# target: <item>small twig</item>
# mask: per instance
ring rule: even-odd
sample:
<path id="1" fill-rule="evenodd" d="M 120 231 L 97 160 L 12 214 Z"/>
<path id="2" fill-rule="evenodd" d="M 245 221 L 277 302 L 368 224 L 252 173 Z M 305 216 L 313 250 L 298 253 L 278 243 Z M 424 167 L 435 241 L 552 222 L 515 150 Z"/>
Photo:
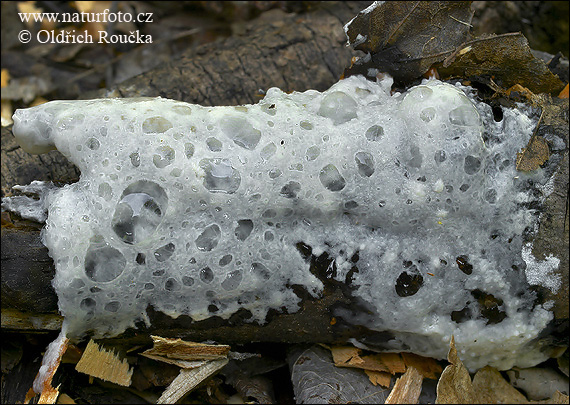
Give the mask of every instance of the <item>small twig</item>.
<path id="1" fill-rule="evenodd" d="M 449 17 L 456 21 L 460 23 L 468 26 L 472 28 L 473 26 L 473 25 L 466 22 L 460 20 L 450 15 L 449 16 Z"/>

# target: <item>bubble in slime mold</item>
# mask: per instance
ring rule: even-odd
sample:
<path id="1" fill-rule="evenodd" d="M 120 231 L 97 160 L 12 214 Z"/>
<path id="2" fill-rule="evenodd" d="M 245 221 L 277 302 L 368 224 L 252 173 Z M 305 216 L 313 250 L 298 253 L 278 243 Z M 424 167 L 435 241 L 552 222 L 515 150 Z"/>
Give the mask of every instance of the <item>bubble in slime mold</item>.
<path id="1" fill-rule="evenodd" d="M 55 288 L 70 336 L 116 336 L 140 321 L 148 322 L 147 306 L 175 318 L 184 314 L 197 322 L 215 315 L 226 320 L 241 309 L 248 314 L 247 322 L 265 323 L 269 310 L 298 312 L 302 299 L 290 285 L 317 299 L 322 297 L 326 282 L 349 283 L 352 296 L 365 308 L 360 314 L 336 307 L 332 314 L 338 319 L 394 336 L 384 349 L 403 350 L 441 359 L 447 356 L 449 336 L 454 335 L 458 347 L 476 355 L 464 361 L 470 369 L 490 364 L 502 369 L 533 366 L 547 357 L 535 340 L 553 317 L 541 304 L 536 306 L 526 278 L 554 289 L 559 285 L 553 273 L 560 261 L 554 256 L 541 261 L 531 256 L 520 234 L 536 226 L 536 216 L 528 203 L 541 203 L 539 194 L 525 186 L 525 174 L 516 172 L 513 164 L 500 163 L 526 145 L 537 122 L 518 109 L 503 109 L 504 125 L 496 125 L 490 107 L 475 100 L 467 87 L 428 80 L 404 93 L 390 93 L 391 78 L 376 83 L 354 75 L 321 92 L 287 93 L 272 87 L 258 104 L 233 107 L 205 107 L 159 98 L 119 99 L 51 102 L 14 113 L 14 136 L 26 152 L 41 153 L 57 148 L 81 170 L 80 182 L 50 191 L 46 203 L 49 214 L 42 237 L 56 265 Z M 500 141 L 487 145 L 482 138 L 483 130 Z M 537 174 L 533 182 L 544 185 L 549 178 Z M 492 311 L 481 306 L 486 299 L 497 307 Z"/>

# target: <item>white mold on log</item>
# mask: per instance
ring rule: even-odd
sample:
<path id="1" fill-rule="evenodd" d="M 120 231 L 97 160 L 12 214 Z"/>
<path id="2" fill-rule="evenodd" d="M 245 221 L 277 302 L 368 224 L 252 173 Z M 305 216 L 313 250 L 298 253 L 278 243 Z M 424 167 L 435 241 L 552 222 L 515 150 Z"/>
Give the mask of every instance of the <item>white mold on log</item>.
<path id="1" fill-rule="evenodd" d="M 33 154 L 57 149 L 81 169 L 80 181 L 50 192 L 46 202 L 49 213 L 42 237 L 57 267 L 54 285 L 59 297 L 59 308 L 68 321 L 71 336 L 94 330 L 96 336 L 115 336 L 145 317 L 148 304 L 175 318 L 184 314 L 198 321 L 215 315 L 227 319 L 241 307 L 251 312 L 251 320 L 263 323 L 269 310 L 297 312 L 300 299 L 290 286 L 299 285 L 316 297 L 323 293 L 323 282 L 312 273 L 306 256 L 327 253 L 334 262 L 327 277 L 352 285 L 353 293 L 369 308 L 368 314 L 340 311 L 335 315 L 378 331 L 391 331 L 396 337 L 392 348 L 445 359 L 452 334 L 470 369 L 490 364 L 502 369 L 532 366 L 547 357 L 533 341 L 551 320 L 551 313 L 535 302 L 524 271 L 530 258 L 522 232 L 535 227 L 537 215 L 530 206 L 541 199 L 527 181 L 545 184 L 548 180 L 540 169 L 531 173 L 515 172 L 514 157 L 528 141 L 536 122 L 517 109 L 505 109 L 503 121 L 495 123 L 490 107 L 473 99 L 469 88 L 428 80 L 403 94 L 390 94 L 391 78 L 376 83 L 350 76 L 323 92 L 285 93 L 273 87 L 258 104 L 233 107 L 205 107 L 159 98 L 57 101 L 15 112 L 13 132 L 22 147 Z M 532 262 L 529 281 L 554 288 L 551 271 L 556 259 L 550 258 L 547 266 Z"/>

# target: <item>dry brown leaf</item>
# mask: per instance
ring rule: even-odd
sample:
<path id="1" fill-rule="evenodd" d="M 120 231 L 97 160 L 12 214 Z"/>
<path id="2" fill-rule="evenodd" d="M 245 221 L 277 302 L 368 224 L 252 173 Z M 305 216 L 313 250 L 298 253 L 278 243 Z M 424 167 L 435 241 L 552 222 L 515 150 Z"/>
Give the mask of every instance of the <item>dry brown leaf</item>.
<path id="1" fill-rule="evenodd" d="M 551 399 L 551 402 L 549 403 L 558 404 L 569 404 L 570 400 L 569 396 L 560 392 L 561 391 L 556 391 Z"/>
<path id="2" fill-rule="evenodd" d="M 367 370 L 378 371 L 383 371 L 390 372 L 390 368 L 385 364 L 382 358 L 381 354 L 372 354 L 363 356 L 357 359 L 353 359 L 350 363 L 346 363 L 341 367 L 350 367 L 363 369 Z"/>
<path id="3" fill-rule="evenodd" d="M 522 148 L 522 151 L 517 153 L 516 162 L 516 170 L 521 171 L 532 171 L 537 169 L 548 160 L 550 156 L 550 152 L 548 144 L 546 140 L 539 136 L 532 136 L 525 148 Z"/>
<path id="4" fill-rule="evenodd" d="M 542 164 L 548 160 L 550 156 L 550 152 L 548 144 L 542 137 L 536 136 L 540 125 L 545 114 L 545 109 L 543 108 L 541 115 L 534 131 L 527 145 L 521 152 L 517 153 L 516 162 L 516 169 L 520 171 L 530 171 L 538 169 Z"/>
<path id="5" fill-rule="evenodd" d="M 473 388 L 476 394 L 479 403 L 497 404 L 499 403 L 522 404 L 528 404 L 529 402 L 525 396 L 516 389 L 508 382 L 504 379 L 498 370 L 493 367 L 487 366 L 477 371 L 473 379 Z"/>
<path id="6" fill-rule="evenodd" d="M 363 10 L 348 24 L 346 33 L 350 43 L 354 48 L 371 54 L 370 60 L 363 58 L 344 72 L 346 77 L 355 74 L 366 74 L 369 68 L 376 68 L 391 75 L 397 81 L 407 82 L 423 75 L 434 63 L 443 61 L 448 54 L 452 52 L 467 39 L 473 12 L 469 2 L 448 2 L 444 1 L 422 2 L 384 2 L 371 9 Z"/>
<path id="7" fill-rule="evenodd" d="M 450 341 L 450 349 L 448 355 L 448 360 L 451 364 L 445 368 L 438 382 L 436 391 L 437 393 L 436 404 L 471 404 L 475 403 L 475 394 L 469 373 L 458 356 L 453 335 Z"/>
<path id="8" fill-rule="evenodd" d="M 443 368 L 435 359 L 421 356 L 411 353 L 401 353 L 404 362 L 407 368 L 413 367 L 418 370 L 419 373 L 423 375 L 424 378 L 433 379 L 437 379 L 442 372 Z"/>
<path id="9" fill-rule="evenodd" d="M 377 353 L 365 355 L 361 355 L 362 350 L 352 346 L 335 346 L 330 348 L 335 366 L 340 367 L 350 367 L 373 371 L 384 372 L 390 372 L 391 374 L 400 373 L 404 373 L 406 370 L 406 366 L 402 358 L 399 353 Z"/>
<path id="10" fill-rule="evenodd" d="M 12 105 L 10 100 L 1 100 L 0 116 L 1 115 L 2 126 L 7 126 L 13 123 L 11 118 L 13 113 Z M 10 75 L 7 69 L 1 69 L 0 87 L 4 88 L 7 86 L 10 79 Z"/>
<path id="11" fill-rule="evenodd" d="M 368 370 L 364 370 L 372 384 L 376 386 L 377 385 L 379 385 L 383 387 L 388 388 L 391 382 L 391 374 L 387 372 L 379 371 Z"/>
<path id="12" fill-rule="evenodd" d="M 567 84 L 564 88 L 559 94 L 558 97 L 561 98 L 569 98 L 569 84 Z"/>
<path id="13" fill-rule="evenodd" d="M 391 392 L 385 402 L 385 404 L 414 404 L 418 403 L 418 400 L 421 393 L 423 377 L 414 367 L 410 367 L 396 382 Z"/>
<path id="14" fill-rule="evenodd" d="M 40 13 L 44 10 L 36 6 L 36 1 L 20 1 L 17 3 L 18 11 L 21 13 Z M 54 27 L 55 23 L 51 22 L 48 23 L 47 18 L 42 20 L 42 29 L 49 29 Z M 24 24 L 29 28 L 33 28 L 35 21 L 32 17 L 28 21 L 24 21 Z"/>
<path id="15" fill-rule="evenodd" d="M 13 109 L 12 104 L 10 100 L 1 100 L 0 103 L 0 107 L 1 125 L 3 126 L 7 126 L 12 124 L 13 122 L 12 118 L 11 118 L 13 114 Z"/>
<path id="16" fill-rule="evenodd" d="M 111 9 L 111 1 L 75 1 L 75 6 L 78 11 L 84 13 L 90 13 L 93 15 L 97 15 L 102 16 L 106 9 Z M 106 30 L 108 24 L 102 17 L 98 19 L 93 19 L 84 23 L 80 28 L 81 30 L 85 30 L 89 32 L 94 37 L 98 37 L 100 32 Z"/>
<path id="17" fill-rule="evenodd" d="M 515 84 L 509 88 L 504 92 L 508 97 L 515 96 L 511 94 L 514 92 L 523 97 L 528 101 L 533 103 L 534 105 L 536 102 L 536 97 L 538 97 L 527 88 L 522 86 L 519 84 Z M 518 101 L 520 100 L 516 100 L 514 101 Z M 521 100 L 519 101 L 523 101 L 525 100 Z"/>
<path id="18" fill-rule="evenodd" d="M 475 78 L 482 76 L 491 77 L 501 88 L 508 88 L 514 85 L 519 84 L 529 89 L 534 93 L 557 93 L 564 88 L 563 82 L 557 76 L 552 73 L 544 62 L 532 54 L 528 41 L 521 33 L 508 33 L 506 34 L 482 36 L 467 42 L 460 46 L 458 51 L 450 55 L 441 66 L 436 65 L 440 74 L 444 78 L 452 77 Z"/>
<path id="19" fill-rule="evenodd" d="M 37 96 L 30 104 L 29 107 L 31 107 L 43 104 L 47 102 L 48 102 L 48 100 L 42 97 Z"/>

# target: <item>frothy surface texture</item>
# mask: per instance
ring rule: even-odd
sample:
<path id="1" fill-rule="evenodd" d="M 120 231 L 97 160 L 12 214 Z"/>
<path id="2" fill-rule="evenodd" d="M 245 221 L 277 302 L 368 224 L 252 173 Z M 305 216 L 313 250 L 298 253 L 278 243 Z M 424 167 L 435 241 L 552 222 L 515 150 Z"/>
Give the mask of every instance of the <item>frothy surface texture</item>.
<path id="1" fill-rule="evenodd" d="M 515 171 L 514 156 L 528 141 L 536 122 L 520 111 L 505 109 L 502 122 L 494 122 L 490 107 L 471 98 L 468 88 L 430 80 L 402 94 L 390 94 L 391 78 L 375 84 L 360 77 L 349 77 L 322 93 L 315 91 L 287 94 L 273 87 L 259 104 L 233 107 L 205 107 L 164 99 L 116 99 L 81 101 L 56 101 L 15 113 L 14 133 L 23 148 L 36 154 L 56 148 L 81 169 L 81 181 L 51 192 L 46 200 L 49 213 L 43 238 L 57 267 L 54 285 L 72 336 L 93 330 L 97 336 L 115 336 L 145 317 L 147 304 L 173 317 L 185 314 L 198 321 L 215 315 L 226 319 L 242 307 L 251 313 L 250 321 L 263 323 L 269 309 L 296 312 L 300 299 L 290 286 L 301 286 L 316 297 L 323 292 L 323 282 L 309 271 L 309 258 L 326 254 L 332 261 L 327 276 L 351 285 L 354 295 L 368 307 L 368 314 L 340 310 L 334 315 L 379 331 L 393 332 L 392 348 L 445 359 L 452 334 L 469 368 L 490 364 L 500 368 L 533 365 L 547 357 L 531 342 L 553 316 L 535 301 L 524 270 L 532 265 L 532 283 L 540 283 L 558 263 L 556 257 L 540 263 L 524 247 L 523 233 L 534 230 L 537 218 L 531 204 L 543 198 L 527 182 L 529 175 Z M 556 279 L 549 278 L 544 284 L 556 289 Z"/>

